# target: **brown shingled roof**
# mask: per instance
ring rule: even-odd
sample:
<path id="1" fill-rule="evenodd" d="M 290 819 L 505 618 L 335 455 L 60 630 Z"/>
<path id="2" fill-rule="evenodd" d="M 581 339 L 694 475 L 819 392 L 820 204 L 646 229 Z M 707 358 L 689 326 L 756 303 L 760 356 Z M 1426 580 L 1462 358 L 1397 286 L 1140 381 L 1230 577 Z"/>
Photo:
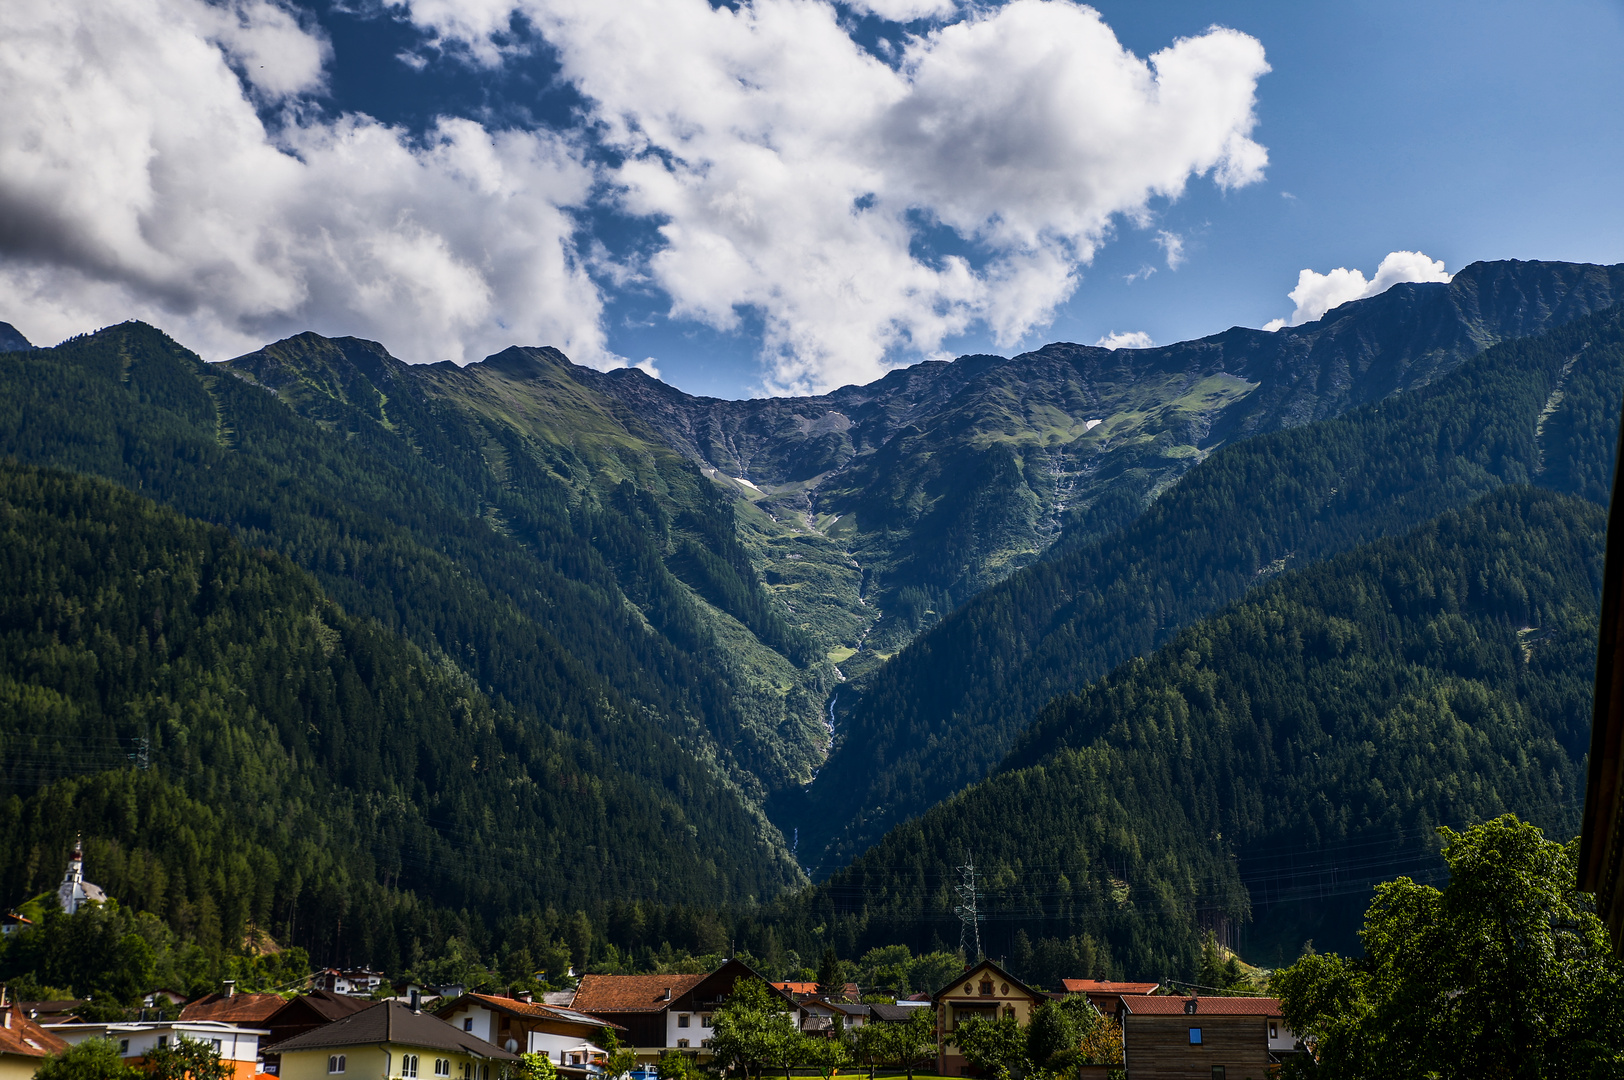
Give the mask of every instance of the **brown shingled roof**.
<path id="1" fill-rule="evenodd" d="M 182 1008 L 178 1018 L 183 1021 L 215 1021 L 227 1023 L 261 1023 L 286 1004 L 287 1000 L 276 994 L 252 993 L 214 993 L 190 1002 Z"/>
<path id="2" fill-rule="evenodd" d="M 582 977 L 573 1004 L 575 1011 L 596 1015 L 636 1012 L 659 1012 L 667 1008 L 672 1001 L 695 988 L 707 978 L 707 974 L 671 975 L 599 975 L 589 974 Z"/>
<path id="3" fill-rule="evenodd" d="M 284 1054 L 298 1051 L 386 1043 L 467 1053 L 490 1059 L 517 1061 L 518 1056 L 454 1027 L 431 1014 L 413 1011 L 409 1005 L 396 1001 L 385 1001 L 345 1018 L 292 1037 L 266 1048 L 267 1053 Z"/>
<path id="4" fill-rule="evenodd" d="M 1176 995 L 1141 997 L 1127 994 L 1123 999 L 1124 1008 L 1133 1015 L 1169 1015 L 1185 1013 L 1187 1004 L 1193 1000 L 1196 1004 L 1195 1015 L 1235 1015 L 1282 1016 L 1278 999 L 1261 997 L 1202 997 L 1194 999 Z"/>
<path id="5" fill-rule="evenodd" d="M 525 1002 L 511 997 L 469 992 L 434 1011 L 436 1016 L 444 1018 L 455 1012 L 468 1000 L 476 1000 L 490 1007 L 508 1012 L 513 1015 L 538 1019 L 553 1019 L 620 1030 L 625 1030 L 620 1025 L 575 1009 L 532 1002 Z"/>
<path id="6" fill-rule="evenodd" d="M 66 1048 L 66 1042 L 30 1019 L 17 1003 L 0 1007 L 0 1054 L 9 1054 L 35 1058 L 42 1058 Z"/>

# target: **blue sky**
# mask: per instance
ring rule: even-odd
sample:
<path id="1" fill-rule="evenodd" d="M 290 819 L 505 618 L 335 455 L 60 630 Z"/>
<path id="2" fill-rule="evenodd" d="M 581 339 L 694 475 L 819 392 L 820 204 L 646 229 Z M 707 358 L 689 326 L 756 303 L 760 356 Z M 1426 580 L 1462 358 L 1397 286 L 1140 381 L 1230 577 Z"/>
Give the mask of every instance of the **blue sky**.
<path id="1" fill-rule="evenodd" d="M 0 316 L 41 342 L 130 316 L 151 320 L 213 359 L 301 329 L 375 337 L 406 360 L 472 359 L 509 343 L 554 344 L 599 367 L 637 361 L 689 392 L 731 396 L 832 386 L 922 358 L 1137 333 L 1159 344 L 1292 315 L 1300 270 L 1375 269 L 1390 252 L 1423 252 L 1452 271 L 1481 258 L 1624 261 L 1619 101 L 1624 100 L 1624 7 L 1617 3 L 1096 3 L 1104 33 L 1064 0 L 970 7 L 945 0 L 864 0 L 864 9 L 782 0 L 714 9 L 540 0 L 281 5 L 264 0 L 87 0 L 71 9 L 11 4 L 0 18 L 0 96 L 21 106 L 0 151 Z M 1188 94 L 1177 105 L 1170 75 L 1142 62 L 1180 40 Z M 892 23 L 873 11 L 925 16 Z"/>

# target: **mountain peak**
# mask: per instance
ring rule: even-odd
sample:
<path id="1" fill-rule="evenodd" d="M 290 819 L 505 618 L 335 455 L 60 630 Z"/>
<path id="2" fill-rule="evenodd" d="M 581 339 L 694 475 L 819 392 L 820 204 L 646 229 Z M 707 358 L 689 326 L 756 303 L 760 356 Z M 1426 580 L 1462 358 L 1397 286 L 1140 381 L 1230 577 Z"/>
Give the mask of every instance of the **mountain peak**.
<path id="1" fill-rule="evenodd" d="M 33 346 L 22 333 L 9 323 L 0 322 L 0 352 L 29 351 Z"/>
<path id="2" fill-rule="evenodd" d="M 535 378 L 549 368 L 568 370 L 575 366 L 564 353 L 552 346 L 529 347 L 511 346 L 470 366 L 472 368 L 481 368 L 518 378 Z"/>

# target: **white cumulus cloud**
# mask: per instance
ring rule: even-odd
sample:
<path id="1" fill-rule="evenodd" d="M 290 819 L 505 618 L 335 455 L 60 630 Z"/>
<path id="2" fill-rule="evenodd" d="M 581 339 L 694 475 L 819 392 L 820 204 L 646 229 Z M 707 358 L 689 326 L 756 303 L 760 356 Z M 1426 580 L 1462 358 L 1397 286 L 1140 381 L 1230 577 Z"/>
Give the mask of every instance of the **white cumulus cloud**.
<path id="1" fill-rule="evenodd" d="M 594 178 L 568 144 L 552 134 L 487 128 L 467 119 L 445 118 L 416 138 L 360 115 L 318 120 L 299 100 L 322 86 L 329 45 L 282 8 L 262 0 L 78 0 L 71 4 L 0 4 L 0 306 L 34 340 L 47 341 L 135 316 L 156 322 L 208 355 L 223 356 L 303 328 L 376 337 L 410 360 L 473 359 L 515 342 L 554 342 L 585 361 L 610 362 L 600 325 L 601 300 L 571 246 L 576 224 L 568 209 L 586 201 Z M 267 131 L 255 103 L 282 109 L 283 123 Z"/>
<path id="2" fill-rule="evenodd" d="M 399 8 L 433 38 L 408 59 L 504 66 L 523 50 L 511 28 L 533 26 L 588 104 L 580 126 L 560 134 L 447 115 L 416 132 L 318 109 L 334 53 L 319 31 L 273 0 L 79 0 L 0 5 L 0 315 L 41 341 L 133 316 L 157 322 L 214 357 L 301 329 L 375 337 L 409 360 L 473 359 L 511 343 L 554 344 L 588 364 L 625 363 L 608 350 L 600 289 L 658 288 L 675 316 L 722 329 L 760 326 L 766 388 L 813 390 L 873 378 L 980 325 L 1006 348 L 1050 321 L 1118 220 L 1153 227 L 1155 200 L 1174 200 L 1199 176 L 1227 188 L 1259 180 L 1268 154 L 1253 138 L 1257 81 L 1269 69 L 1256 39 L 1218 26 L 1142 57 L 1124 48 L 1096 11 L 1071 0 L 1017 0 L 998 6 L 922 0 L 744 0 L 731 6 L 693 0 L 405 0 Z M 657 223 L 659 243 L 619 264 L 589 232 L 604 208 Z M 861 9 L 895 19 L 932 20 L 876 57 L 851 37 L 851 12 Z M 1160 233 L 1169 268 L 1186 257 L 1178 236 Z"/>
<path id="3" fill-rule="evenodd" d="M 517 12 L 550 42 L 566 77 L 587 97 L 605 138 L 625 159 L 609 176 L 623 211 L 660 222 L 662 244 L 640 269 L 671 298 L 671 314 L 731 330 L 751 311 L 763 327 L 767 386 L 779 390 L 817 389 L 875 378 L 895 362 L 936 352 L 944 340 L 980 322 L 1006 347 L 1051 319 L 1119 215 L 1148 222 L 1152 198 L 1178 198 L 1192 178 L 1206 174 L 1227 188 L 1259 179 L 1268 155 L 1252 138 L 1256 81 L 1268 70 L 1261 44 L 1238 31 L 1214 28 L 1141 59 L 1123 47 L 1095 10 L 1066 0 L 1022 0 L 969 14 L 906 40 L 893 67 L 857 45 L 834 4 L 812 0 L 755 0 L 728 7 L 703 0 L 410 0 L 409 13 L 419 26 L 487 63 L 502 63 L 501 34 Z M 975 256 L 933 255 L 921 232 L 945 227 L 971 246 Z M 946 6 L 887 0 L 886 9 L 922 11 Z"/>
<path id="4" fill-rule="evenodd" d="M 940 17 L 950 15 L 958 8 L 957 0 L 848 0 L 847 6 L 859 12 L 871 14 L 893 21 L 906 22 L 929 17 Z"/>
<path id="5" fill-rule="evenodd" d="M 1111 349 L 1139 349 L 1153 347 L 1155 343 L 1148 333 L 1143 331 L 1121 332 L 1112 331 L 1095 342 L 1096 346 Z"/>
<path id="6" fill-rule="evenodd" d="M 1434 260 L 1418 251 L 1391 252 L 1382 260 L 1373 278 L 1367 280 L 1359 269 L 1337 268 L 1322 274 L 1310 269 L 1301 269 L 1297 286 L 1287 295 L 1296 305 L 1291 317 L 1272 320 L 1263 328 L 1270 331 L 1315 320 L 1342 304 L 1376 295 L 1401 282 L 1448 282 L 1452 279 L 1442 260 Z"/>

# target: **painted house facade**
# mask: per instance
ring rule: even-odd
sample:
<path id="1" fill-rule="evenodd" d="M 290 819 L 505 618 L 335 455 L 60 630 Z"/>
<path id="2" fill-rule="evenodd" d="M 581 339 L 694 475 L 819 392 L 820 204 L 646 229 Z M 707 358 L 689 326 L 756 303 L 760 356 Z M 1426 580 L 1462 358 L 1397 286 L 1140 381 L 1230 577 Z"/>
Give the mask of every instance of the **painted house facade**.
<path id="1" fill-rule="evenodd" d="M 234 1080 L 252 1080 L 259 1072 L 259 1057 L 263 1038 L 269 1034 L 268 1030 L 209 1020 L 189 1021 L 167 1021 L 51 1024 L 47 1029 L 71 1045 L 103 1037 L 117 1044 L 120 1058 L 138 1068 L 151 1050 L 171 1046 L 182 1039 L 203 1043 L 212 1047 L 230 1070 Z"/>
<path id="2" fill-rule="evenodd" d="M 653 1063 L 667 1050 L 685 1051 L 699 1057 L 708 1057 L 707 1043 L 711 1036 L 714 1014 L 726 1000 L 739 978 L 762 978 L 746 964 L 732 959 L 708 974 L 678 975 L 584 975 L 571 1004 L 574 1010 L 614 1022 L 626 1031 L 622 1041 L 636 1052 L 638 1063 Z M 798 1004 L 785 993 L 785 1003 L 793 1014 Z"/>
<path id="3" fill-rule="evenodd" d="M 1049 996 L 1027 986 L 991 960 L 984 960 L 932 995 L 937 1014 L 937 1073 L 946 1076 L 965 1076 L 973 1071 L 960 1052 L 953 1039 L 954 1030 L 962 1020 L 972 1017 L 991 1019 L 1012 1018 L 1022 1027 L 1029 1025 L 1033 1009 Z"/>
<path id="4" fill-rule="evenodd" d="M 518 1056 L 399 1001 L 384 1001 L 347 1017 L 267 1047 L 268 1052 L 279 1054 L 281 1080 L 433 1080 L 499 1080 L 503 1067 L 518 1061 Z"/>
<path id="5" fill-rule="evenodd" d="M 437 1009 L 435 1015 L 455 1027 L 513 1053 L 543 1053 L 563 1074 L 583 1077 L 595 1071 L 608 1056 L 596 1042 L 605 1027 L 615 1032 L 617 1038 L 623 1038 L 627 1032 L 614 1022 L 569 1008 L 534 1002 L 528 994 L 517 997 L 470 993 Z"/>

